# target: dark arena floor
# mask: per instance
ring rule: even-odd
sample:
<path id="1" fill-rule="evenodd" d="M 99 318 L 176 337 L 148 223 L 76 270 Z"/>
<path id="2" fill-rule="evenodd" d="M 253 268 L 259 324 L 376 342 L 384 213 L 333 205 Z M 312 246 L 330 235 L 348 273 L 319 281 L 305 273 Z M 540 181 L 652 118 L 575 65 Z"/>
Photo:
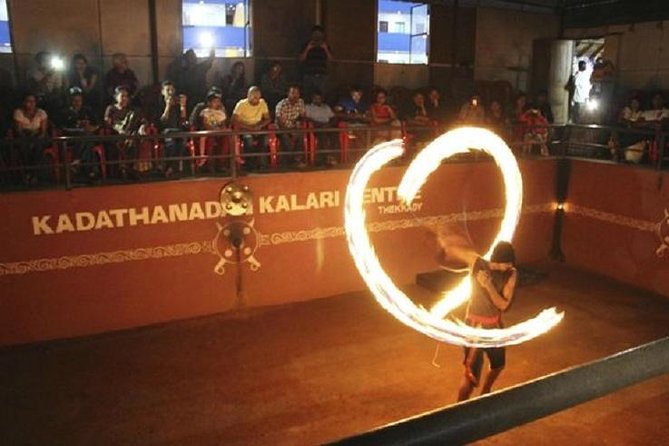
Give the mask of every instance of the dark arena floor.
<path id="1" fill-rule="evenodd" d="M 324 443 L 454 403 L 461 374 L 461 349 L 449 345 L 441 346 L 436 367 L 432 363 L 436 343 L 399 323 L 376 304 L 368 293 L 354 293 L 297 304 L 251 310 L 80 339 L 0 350 L 0 445 L 304 445 Z M 508 349 L 506 369 L 495 388 L 500 389 L 624 350 L 669 334 L 669 300 L 557 264 L 543 264 L 534 267 L 547 273 L 544 278 L 519 289 L 515 304 L 506 316 L 507 323 L 522 319 L 545 307 L 556 306 L 566 312 L 565 319 L 555 330 L 533 341 Z M 642 445 L 667 444 L 669 437 L 669 376 L 663 376 L 479 442 L 483 445 Z M 414 285 L 408 286 L 413 296 L 426 298 L 427 291 Z"/>

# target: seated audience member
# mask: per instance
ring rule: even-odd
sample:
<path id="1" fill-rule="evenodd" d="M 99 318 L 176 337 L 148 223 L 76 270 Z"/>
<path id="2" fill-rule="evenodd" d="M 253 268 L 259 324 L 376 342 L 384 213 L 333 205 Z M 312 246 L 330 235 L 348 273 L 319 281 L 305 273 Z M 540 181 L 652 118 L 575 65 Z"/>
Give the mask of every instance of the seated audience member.
<path id="1" fill-rule="evenodd" d="M 274 110 L 279 102 L 284 98 L 286 91 L 288 91 L 289 86 L 284 76 L 281 63 L 276 61 L 271 64 L 269 71 L 262 75 L 261 82 L 261 89 L 270 109 L 270 110 Z"/>
<path id="2" fill-rule="evenodd" d="M 76 87 L 82 90 L 83 96 L 83 101 L 93 111 L 100 112 L 100 95 L 97 70 L 89 65 L 86 57 L 82 54 L 75 54 L 72 59 L 68 81 L 70 87 Z"/>
<path id="3" fill-rule="evenodd" d="M 349 92 L 350 93 L 348 97 L 342 99 L 335 105 L 334 110 L 337 118 L 350 123 L 365 125 L 369 122 L 369 116 L 368 114 L 369 108 L 363 100 L 363 93 L 361 88 L 354 86 L 352 86 Z"/>
<path id="4" fill-rule="evenodd" d="M 250 87 L 246 98 L 239 101 L 234 108 L 232 116 L 232 123 L 234 127 L 243 130 L 252 131 L 265 130 L 271 121 L 269 110 L 265 101 L 261 96 L 261 90 L 256 86 Z M 268 159 L 266 155 L 268 151 L 266 135 L 258 135 L 244 134 L 242 137 L 245 154 L 258 153 L 264 154 L 262 156 L 250 157 L 244 160 L 250 169 L 264 168 L 268 166 Z"/>
<path id="5" fill-rule="evenodd" d="M 189 127 L 187 108 L 187 96 L 183 94 L 177 95 L 174 83 L 170 81 L 163 81 L 161 91 L 161 98 L 159 108 L 159 117 L 157 121 L 157 126 L 162 134 L 167 134 L 186 131 Z M 166 138 L 165 141 L 165 158 L 184 157 L 187 152 L 185 141 L 181 139 Z M 166 162 L 165 176 L 169 177 L 179 170 L 179 165 L 184 164 L 177 160 L 170 160 Z"/>
<path id="6" fill-rule="evenodd" d="M 554 121 L 554 116 L 550 104 L 548 100 L 547 92 L 544 90 L 540 90 L 537 94 L 534 105 L 534 108 L 538 109 L 551 125 Z"/>
<path id="7" fill-rule="evenodd" d="M 640 119 L 638 121 L 640 126 L 653 127 L 660 127 L 666 124 L 669 119 L 669 110 L 664 105 L 664 96 L 660 93 L 655 93 L 651 100 L 651 105 L 649 109 L 642 112 Z"/>
<path id="8" fill-rule="evenodd" d="M 52 64 L 53 56 L 50 52 L 39 52 L 35 57 L 36 66 L 28 71 L 27 80 L 27 87 L 35 96 L 39 105 L 45 108 L 47 112 L 54 113 L 61 109 L 64 105 L 62 100 L 63 90 L 65 83 L 62 73 Z"/>
<path id="9" fill-rule="evenodd" d="M 513 143 L 522 143 L 524 136 L 524 126 L 521 121 L 524 114 L 528 109 L 527 95 L 520 91 L 516 96 L 513 103 L 513 107 L 510 113 L 510 120 L 513 127 L 512 136 Z"/>
<path id="10" fill-rule="evenodd" d="M 225 100 L 224 104 L 227 110 L 232 110 L 240 100 L 247 98 L 248 89 L 249 87 L 245 77 L 245 66 L 242 61 L 237 61 L 232 66 L 229 74 L 223 77 L 222 84 L 223 97 Z"/>
<path id="11" fill-rule="evenodd" d="M 485 125 L 485 110 L 480 97 L 478 94 L 474 94 L 461 108 L 458 117 L 459 124 L 476 125 Z"/>
<path id="12" fill-rule="evenodd" d="M 91 109 L 84 102 L 84 92 L 77 86 L 69 88 L 69 99 L 70 105 L 62 111 L 57 121 L 60 128 L 65 136 L 90 135 L 96 134 L 99 128 L 95 115 Z M 94 146 L 94 143 L 90 141 L 76 141 L 73 146 L 73 155 L 75 160 L 73 164 L 80 162 L 85 164 L 83 171 L 91 182 L 99 177 L 99 161 L 91 150 Z"/>
<path id="13" fill-rule="evenodd" d="M 323 128 L 332 128 L 334 125 L 334 119 L 335 115 L 331 107 L 323 101 L 323 96 L 320 91 L 316 91 L 312 94 L 311 103 L 306 105 L 305 110 L 305 115 L 308 120 L 311 121 L 316 129 Z M 336 136 L 335 133 L 317 132 L 316 137 L 318 141 L 319 151 L 317 151 L 317 164 L 335 165 L 335 161 L 332 155 L 323 156 L 322 150 L 332 150 L 335 146 L 333 140 Z"/>
<path id="14" fill-rule="evenodd" d="M 127 135 L 132 135 L 138 130 L 139 122 L 138 116 L 134 110 L 130 107 L 130 94 L 128 89 L 121 85 L 114 90 L 114 103 L 107 107 L 104 114 L 104 123 L 109 130 L 114 134 Z M 120 169 L 122 175 L 126 175 L 128 168 L 126 164 L 117 164 L 124 159 L 131 159 L 135 157 L 133 141 L 129 139 L 121 142 L 110 142 L 105 144 L 106 159 L 117 163 L 110 166 L 110 171 L 117 171 Z"/>
<path id="15" fill-rule="evenodd" d="M 300 126 L 300 120 L 304 118 L 306 113 L 304 101 L 300 97 L 301 92 L 299 86 L 294 85 L 289 87 L 287 97 L 283 99 L 276 105 L 275 116 L 275 122 L 280 130 L 295 129 Z M 280 133 L 279 136 L 281 143 L 281 149 L 285 151 L 296 152 L 303 150 L 303 133 Z M 298 155 L 292 155 L 300 166 L 303 162 L 298 159 L 302 157 Z M 285 165 L 285 158 L 283 162 Z"/>
<path id="16" fill-rule="evenodd" d="M 428 115 L 432 120 L 442 124 L 446 121 L 448 113 L 444 104 L 441 99 L 441 94 L 439 90 L 435 87 L 430 87 L 427 92 L 427 99 L 425 107 L 427 111 Z"/>
<path id="17" fill-rule="evenodd" d="M 111 98 L 115 98 L 116 94 L 116 89 L 119 87 L 124 87 L 131 99 L 137 91 L 138 85 L 138 80 L 134 72 L 129 68 L 126 55 L 122 53 L 115 53 L 112 57 L 113 68 L 106 73 L 105 80 L 105 84 L 106 94 Z"/>
<path id="18" fill-rule="evenodd" d="M 433 129 L 434 121 L 430 115 L 429 107 L 425 102 L 425 96 L 420 90 L 416 90 L 412 95 L 412 104 L 405 112 L 403 117 L 406 121 L 409 128 L 408 131 L 413 135 L 415 140 L 420 142 L 429 141 L 432 136 L 432 132 L 427 129 Z"/>
<path id="19" fill-rule="evenodd" d="M 212 131 L 221 130 L 226 129 L 227 117 L 225 109 L 222 100 L 222 94 L 218 91 L 211 89 L 207 95 L 207 101 L 206 105 L 199 113 L 196 119 L 200 123 L 199 128 Z M 200 151 L 215 155 L 223 152 L 223 148 L 225 144 L 223 138 L 219 137 L 209 137 L 205 139 L 200 137 Z M 200 166 L 204 164 L 205 160 L 197 161 Z M 218 164 L 224 164 L 221 162 L 213 162 L 212 167 Z"/>
<path id="20" fill-rule="evenodd" d="M 620 124 L 630 127 L 634 126 L 642 117 L 644 112 L 641 109 L 639 100 L 635 95 L 629 99 L 627 104 L 621 111 L 618 120 Z"/>
<path id="21" fill-rule="evenodd" d="M 608 142 L 608 144 L 613 160 L 619 160 L 624 155 L 626 160 L 630 161 L 639 162 L 643 156 L 644 151 L 646 148 L 646 135 L 636 134 L 625 132 L 615 132 L 614 130 Z M 644 125 L 643 115 L 644 113 L 641 109 L 639 100 L 637 96 L 631 96 L 626 105 L 620 112 L 618 119 L 619 124 L 626 127 L 636 127 Z M 621 153 L 619 148 L 623 148 Z"/>
<path id="22" fill-rule="evenodd" d="M 23 181 L 27 184 L 32 184 L 37 182 L 37 178 L 33 171 L 27 168 L 39 165 L 42 160 L 42 151 L 45 146 L 43 139 L 47 136 L 48 120 L 47 112 L 37 107 L 37 99 L 34 93 L 28 93 L 23 96 L 22 105 L 13 112 L 14 129 L 16 133 L 16 136 L 25 138 L 21 141 L 19 153 L 19 160 L 25 170 Z"/>
<path id="23" fill-rule="evenodd" d="M 193 108 L 191 112 L 189 121 L 192 127 L 197 130 L 203 130 L 204 126 L 201 119 L 201 113 L 209 104 L 209 100 L 210 96 L 214 95 L 218 95 L 223 102 L 222 90 L 218 87 L 213 86 L 209 89 L 206 95 L 206 101 L 198 102 Z M 226 110 L 224 106 L 222 110 Z"/>
<path id="24" fill-rule="evenodd" d="M 493 99 L 490 103 L 486 112 L 486 126 L 501 137 L 505 139 L 508 129 L 509 121 L 499 100 Z"/>
<path id="25" fill-rule="evenodd" d="M 391 127 L 383 130 L 377 130 L 375 136 L 374 143 L 381 141 L 385 141 L 397 138 L 401 138 L 401 132 L 400 128 L 401 124 L 391 106 L 387 104 L 387 92 L 383 89 L 379 89 L 375 95 L 375 102 L 370 106 L 371 125 L 378 126 Z"/>
<path id="26" fill-rule="evenodd" d="M 531 155 L 532 149 L 537 144 L 540 148 L 540 152 L 542 156 L 548 156 L 549 153 L 547 145 L 548 129 L 548 122 L 539 109 L 533 108 L 528 108 L 521 116 L 519 121 L 522 127 L 523 155 Z"/>

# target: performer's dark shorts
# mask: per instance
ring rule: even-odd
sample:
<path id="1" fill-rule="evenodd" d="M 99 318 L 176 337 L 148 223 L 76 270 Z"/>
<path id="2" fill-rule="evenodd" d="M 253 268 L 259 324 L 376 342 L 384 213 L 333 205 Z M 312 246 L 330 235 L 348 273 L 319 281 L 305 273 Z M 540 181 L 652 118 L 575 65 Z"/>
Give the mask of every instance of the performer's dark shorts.
<path id="1" fill-rule="evenodd" d="M 491 369 L 497 369 L 505 366 L 505 347 L 499 347 L 495 348 L 477 348 L 475 352 L 473 353 L 474 357 L 471 362 L 471 370 L 478 382 L 480 379 L 481 371 L 483 363 L 483 353 L 485 353 L 489 360 Z M 470 349 L 469 347 L 464 347 L 464 358 L 463 363 L 466 367 L 468 364 L 468 357 Z"/>

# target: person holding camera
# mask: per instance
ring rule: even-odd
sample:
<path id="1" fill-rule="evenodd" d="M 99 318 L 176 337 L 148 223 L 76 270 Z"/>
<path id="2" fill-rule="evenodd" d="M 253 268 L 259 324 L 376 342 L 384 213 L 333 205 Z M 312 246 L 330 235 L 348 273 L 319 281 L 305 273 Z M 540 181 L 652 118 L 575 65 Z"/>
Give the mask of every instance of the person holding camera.
<path id="1" fill-rule="evenodd" d="M 327 74 L 328 68 L 328 62 L 334 58 L 329 45 L 325 39 L 325 31 L 323 27 L 319 25 L 312 26 L 311 38 L 303 48 L 299 56 L 299 60 L 303 65 L 303 86 L 306 97 L 310 97 L 314 91 L 325 92 L 328 78 Z"/>
<path id="2" fill-rule="evenodd" d="M 171 81 L 167 80 L 162 82 L 161 97 L 159 108 L 162 111 L 156 124 L 161 133 L 166 134 L 185 131 L 189 130 L 189 125 L 187 107 L 187 96 L 184 94 L 177 94 L 175 84 Z M 166 177 L 170 177 L 179 170 L 179 166 L 182 164 L 179 160 L 169 159 L 177 157 L 184 157 L 187 151 L 184 139 L 169 138 L 165 138 L 165 157 L 167 160 L 164 173 Z"/>

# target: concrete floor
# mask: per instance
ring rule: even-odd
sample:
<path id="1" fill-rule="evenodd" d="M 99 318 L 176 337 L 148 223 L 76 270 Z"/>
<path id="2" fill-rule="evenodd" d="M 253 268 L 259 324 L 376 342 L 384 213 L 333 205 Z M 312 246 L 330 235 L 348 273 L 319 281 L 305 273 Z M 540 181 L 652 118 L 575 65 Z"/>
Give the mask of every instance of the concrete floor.
<path id="1" fill-rule="evenodd" d="M 285 445 L 320 444 L 453 403 L 461 374 L 459 347 L 441 346 L 437 369 L 431 362 L 437 343 L 404 327 L 379 307 L 366 292 L 302 303 L 205 318 L 82 339 L 0 350 L 0 445 Z M 669 335 L 669 300 L 557 265 L 543 265 L 549 273 L 543 280 L 519 289 L 516 302 L 506 317 L 507 323 L 524 318 L 554 304 L 567 312 L 564 322 L 552 332 L 536 340 L 507 350 L 507 366 L 497 388 L 509 386 Z M 669 376 L 662 377 L 485 440 L 480 445 L 533 445 L 542 444 L 642 445 L 669 444 Z M 414 286 L 409 288 L 419 299 L 430 300 L 426 292 Z"/>

